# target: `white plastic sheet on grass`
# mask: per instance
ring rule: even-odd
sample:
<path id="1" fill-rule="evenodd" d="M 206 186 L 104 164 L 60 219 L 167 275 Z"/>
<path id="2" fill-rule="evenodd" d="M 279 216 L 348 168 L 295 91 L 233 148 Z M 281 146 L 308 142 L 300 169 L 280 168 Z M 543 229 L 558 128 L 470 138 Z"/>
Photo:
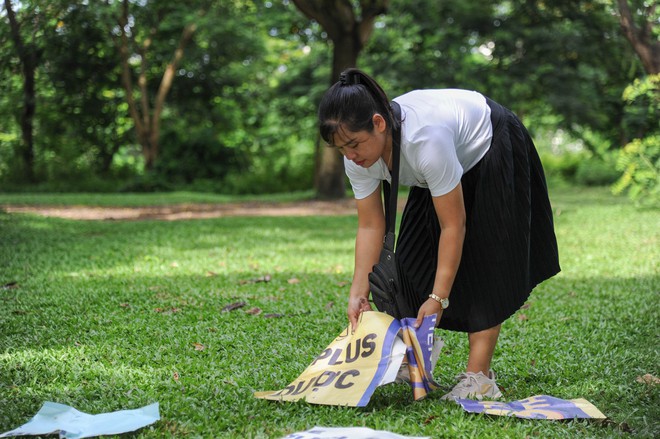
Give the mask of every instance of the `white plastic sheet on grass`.
<path id="1" fill-rule="evenodd" d="M 431 439 L 427 437 L 420 437 L 404 436 L 390 432 L 361 427 L 336 428 L 314 427 L 314 428 L 303 432 L 293 433 L 282 439 L 371 439 Z"/>

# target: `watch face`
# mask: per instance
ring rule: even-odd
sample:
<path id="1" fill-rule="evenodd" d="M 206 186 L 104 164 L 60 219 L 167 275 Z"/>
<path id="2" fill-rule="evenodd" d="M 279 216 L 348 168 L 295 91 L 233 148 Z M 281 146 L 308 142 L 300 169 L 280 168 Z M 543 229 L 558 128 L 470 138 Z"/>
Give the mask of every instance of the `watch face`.
<path id="1" fill-rule="evenodd" d="M 449 300 L 445 298 L 446 299 L 441 299 L 441 302 L 440 302 L 443 309 L 446 309 L 449 305 Z"/>

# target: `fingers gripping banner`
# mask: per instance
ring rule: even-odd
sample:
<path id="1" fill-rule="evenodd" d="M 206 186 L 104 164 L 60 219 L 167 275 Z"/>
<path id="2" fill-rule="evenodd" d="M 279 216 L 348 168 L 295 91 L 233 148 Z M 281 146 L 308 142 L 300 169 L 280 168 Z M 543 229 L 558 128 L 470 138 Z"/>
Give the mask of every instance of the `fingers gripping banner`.
<path id="1" fill-rule="evenodd" d="M 438 388 L 438 384 L 433 380 L 432 373 L 434 366 L 431 360 L 431 354 L 434 343 L 434 330 L 436 319 L 435 315 L 426 322 L 427 327 L 425 331 L 423 324 L 418 331 L 414 328 L 415 318 L 405 318 L 400 321 L 402 328 L 402 337 L 406 347 L 406 355 L 408 362 L 408 370 L 414 398 L 416 400 L 423 398 L 430 392 Z"/>
<path id="2" fill-rule="evenodd" d="M 423 398 L 430 391 L 438 387 L 432 379 L 431 353 L 434 338 L 435 316 L 426 318 L 420 328 L 415 329 L 412 325 L 416 319 L 396 320 L 387 314 L 371 311 L 362 313 L 355 332 L 350 332 L 350 326 L 340 333 L 334 340 L 302 373 L 299 377 L 282 390 L 274 391 L 255 392 L 255 397 L 272 400 L 285 401 L 296 401 L 304 398 L 308 403 L 350 406 L 366 406 L 377 387 L 394 381 L 405 356 L 408 366 L 408 372 L 415 399 Z"/>

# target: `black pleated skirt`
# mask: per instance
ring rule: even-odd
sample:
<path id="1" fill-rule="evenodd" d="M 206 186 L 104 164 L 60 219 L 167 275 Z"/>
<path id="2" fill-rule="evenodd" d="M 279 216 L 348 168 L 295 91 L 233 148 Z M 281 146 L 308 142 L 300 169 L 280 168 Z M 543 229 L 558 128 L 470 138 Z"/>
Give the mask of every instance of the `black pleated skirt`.
<path id="1" fill-rule="evenodd" d="M 528 131 L 511 111 L 488 99 L 493 127 L 493 137 L 490 149 L 477 165 L 464 174 L 461 181 L 467 217 L 466 233 L 461 261 L 450 297 L 450 306 L 443 313 L 439 326 L 445 329 L 466 332 L 477 332 L 500 324 L 518 310 L 525 302 L 536 285 L 559 272 L 558 250 L 545 177 L 539 157 Z M 401 222 L 396 251 L 402 289 L 407 291 L 415 309 L 419 308 L 432 290 L 435 277 L 440 230 L 429 189 L 413 187 L 410 191 Z"/>

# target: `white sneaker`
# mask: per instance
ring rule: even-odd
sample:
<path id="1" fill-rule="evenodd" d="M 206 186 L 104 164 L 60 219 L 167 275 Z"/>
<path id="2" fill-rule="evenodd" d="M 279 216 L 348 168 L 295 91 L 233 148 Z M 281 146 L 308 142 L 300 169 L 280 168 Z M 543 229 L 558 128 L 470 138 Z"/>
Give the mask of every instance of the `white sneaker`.
<path id="1" fill-rule="evenodd" d="M 503 397 L 495 381 L 495 375 L 493 371 L 489 370 L 488 377 L 481 372 L 475 373 L 471 372 L 467 372 L 460 374 L 455 378 L 459 381 L 452 390 L 441 398 L 442 400 L 473 399 L 481 400 L 485 398 L 492 399 L 497 399 Z"/>

